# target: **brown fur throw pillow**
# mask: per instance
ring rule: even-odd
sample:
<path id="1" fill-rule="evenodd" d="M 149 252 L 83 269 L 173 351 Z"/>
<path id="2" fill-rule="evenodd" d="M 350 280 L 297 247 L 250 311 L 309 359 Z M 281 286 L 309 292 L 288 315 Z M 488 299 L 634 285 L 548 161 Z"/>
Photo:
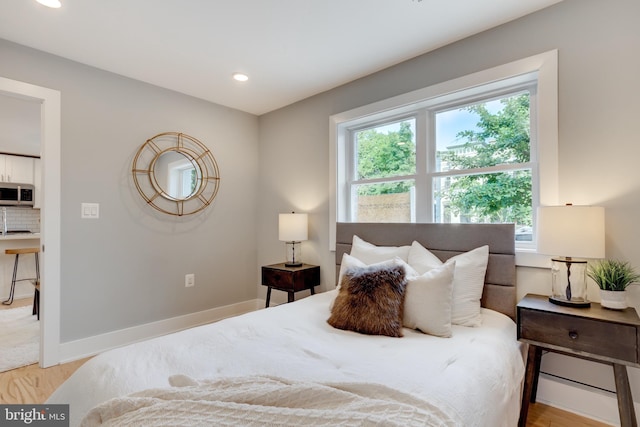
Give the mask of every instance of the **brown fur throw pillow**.
<path id="1" fill-rule="evenodd" d="M 327 321 L 332 327 L 372 335 L 384 335 L 394 337 L 402 337 L 403 306 L 406 283 L 404 267 L 396 266 L 383 268 L 372 266 L 347 270 L 343 276 L 340 289 L 333 306 L 330 317 Z"/>

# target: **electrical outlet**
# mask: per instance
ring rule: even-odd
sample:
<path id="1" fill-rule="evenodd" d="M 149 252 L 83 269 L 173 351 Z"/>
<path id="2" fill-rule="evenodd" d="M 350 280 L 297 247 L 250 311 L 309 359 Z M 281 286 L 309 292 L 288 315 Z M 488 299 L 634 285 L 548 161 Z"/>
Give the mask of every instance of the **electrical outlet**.
<path id="1" fill-rule="evenodd" d="M 195 274 L 186 274 L 185 277 L 185 287 L 193 287 L 195 284 Z"/>

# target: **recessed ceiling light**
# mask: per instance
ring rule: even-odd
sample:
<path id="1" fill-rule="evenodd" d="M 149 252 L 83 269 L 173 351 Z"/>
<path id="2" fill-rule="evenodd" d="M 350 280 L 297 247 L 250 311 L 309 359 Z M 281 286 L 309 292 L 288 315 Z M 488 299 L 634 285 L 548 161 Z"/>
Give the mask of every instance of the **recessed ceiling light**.
<path id="1" fill-rule="evenodd" d="M 233 75 L 233 79 L 237 81 L 244 82 L 248 80 L 249 78 L 246 74 L 240 73 L 234 73 Z"/>
<path id="2" fill-rule="evenodd" d="M 45 6 L 52 8 L 60 8 L 61 6 L 61 2 L 58 0 L 35 0 L 39 3 Z"/>

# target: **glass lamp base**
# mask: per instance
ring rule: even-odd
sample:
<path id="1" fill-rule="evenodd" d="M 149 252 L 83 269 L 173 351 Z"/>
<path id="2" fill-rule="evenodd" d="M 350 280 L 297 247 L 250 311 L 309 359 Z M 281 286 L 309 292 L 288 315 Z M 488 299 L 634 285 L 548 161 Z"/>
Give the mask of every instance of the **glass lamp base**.
<path id="1" fill-rule="evenodd" d="M 557 257 L 552 259 L 552 292 L 549 301 L 555 304 L 571 307 L 589 307 L 590 303 L 587 297 L 586 269 L 587 265 L 587 261 L 568 257 Z"/>
<path id="2" fill-rule="evenodd" d="M 302 266 L 303 262 L 302 263 L 301 250 L 301 242 L 292 241 L 290 242 L 286 242 L 285 248 L 286 248 L 285 266 L 290 267 L 297 267 Z"/>
<path id="3" fill-rule="evenodd" d="M 586 308 L 591 306 L 591 302 L 587 300 L 568 300 L 564 298 L 554 296 L 550 296 L 548 300 L 552 303 L 563 306 L 579 308 Z"/>

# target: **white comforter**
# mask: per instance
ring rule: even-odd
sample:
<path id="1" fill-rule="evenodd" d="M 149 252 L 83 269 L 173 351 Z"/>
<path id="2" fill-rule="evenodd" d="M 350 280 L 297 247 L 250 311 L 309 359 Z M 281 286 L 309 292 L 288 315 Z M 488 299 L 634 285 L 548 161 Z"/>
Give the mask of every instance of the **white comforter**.
<path id="1" fill-rule="evenodd" d="M 456 427 L 460 422 L 449 417 L 438 408 L 425 401 L 378 384 L 352 383 L 323 384 L 304 382 L 296 382 L 275 378 L 250 376 L 198 382 L 179 376 L 170 378 L 174 388 L 152 389 L 119 398 L 112 399 L 92 409 L 83 422 L 83 427 L 162 426 L 234 426 L 239 427 L 268 425 L 293 427 L 312 426 L 350 427 L 359 426 L 414 427 Z"/>
<path id="2" fill-rule="evenodd" d="M 77 426 L 91 408 L 112 398 L 153 388 L 170 387 L 169 378 L 175 374 L 197 379 L 220 379 L 253 375 L 277 377 L 290 380 L 323 383 L 377 383 L 428 402 L 464 426 L 514 426 L 518 421 L 520 387 L 524 366 L 514 322 L 503 315 L 483 308 L 483 325 L 477 328 L 454 326 L 452 338 L 440 338 L 405 329 L 403 338 L 364 335 L 335 329 L 326 323 L 336 291 L 331 291 L 306 298 L 293 303 L 258 311 L 106 352 L 88 361 L 51 396 L 47 403 L 70 403 L 71 426 Z"/>

